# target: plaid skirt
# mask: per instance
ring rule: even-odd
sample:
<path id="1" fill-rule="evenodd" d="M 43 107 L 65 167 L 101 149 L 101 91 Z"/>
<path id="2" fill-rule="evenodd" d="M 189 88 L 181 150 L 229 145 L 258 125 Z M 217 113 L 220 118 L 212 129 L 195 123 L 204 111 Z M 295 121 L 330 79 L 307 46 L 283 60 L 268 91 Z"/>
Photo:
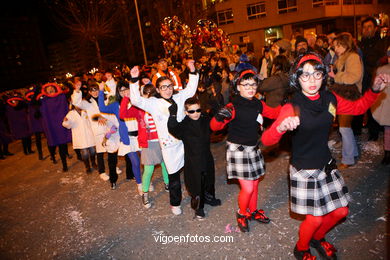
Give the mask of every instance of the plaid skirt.
<path id="1" fill-rule="evenodd" d="M 349 193 L 344 181 L 337 168 L 332 170 L 327 174 L 324 170 L 316 169 L 307 169 L 297 170 L 294 166 L 290 165 L 290 194 L 291 210 L 296 213 L 304 215 L 310 214 L 316 216 L 323 216 L 335 210 L 335 209 L 347 206 L 350 199 Z"/>
<path id="2" fill-rule="evenodd" d="M 227 152 L 226 156 L 227 164 L 227 171 L 228 179 L 234 179 L 255 180 L 264 175 L 265 173 L 265 167 L 264 160 L 258 145 L 254 146 L 248 146 L 227 142 Z"/>

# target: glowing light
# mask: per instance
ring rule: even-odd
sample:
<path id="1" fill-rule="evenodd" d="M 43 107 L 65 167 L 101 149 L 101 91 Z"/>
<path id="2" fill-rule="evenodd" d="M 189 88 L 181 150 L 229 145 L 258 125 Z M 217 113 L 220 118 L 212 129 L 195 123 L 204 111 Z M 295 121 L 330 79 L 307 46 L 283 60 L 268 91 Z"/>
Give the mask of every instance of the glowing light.
<path id="1" fill-rule="evenodd" d="M 66 78 L 70 78 L 74 76 L 70 73 L 66 73 Z"/>

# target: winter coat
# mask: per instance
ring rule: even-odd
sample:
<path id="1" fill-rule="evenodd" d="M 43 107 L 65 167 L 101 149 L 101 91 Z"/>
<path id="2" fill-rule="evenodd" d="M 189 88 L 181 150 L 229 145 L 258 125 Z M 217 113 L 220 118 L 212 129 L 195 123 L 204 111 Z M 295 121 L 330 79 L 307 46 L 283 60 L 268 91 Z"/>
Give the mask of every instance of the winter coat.
<path id="1" fill-rule="evenodd" d="M 68 112 L 65 118 L 68 119 L 63 121 L 62 125 L 67 129 L 71 129 L 72 135 L 72 141 L 73 149 L 83 149 L 95 146 L 95 141 L 94 136 L 92 132 L 91 126 L 86 111 L 82 110 L 80 115 L 76 110 L 72 110 Z"/>
<path id="2" fill-rule="evenodd" d="M 265 93 L 265 100 L 267 105 L 272 107 L 276 107 L 282 104 L 283 101 L 287 96 L 288 91 L 289 87 L 289 81 L 288 77 L 285 73 L 279 72 L 270 77 L 265 79 L 261 84 L 258 90 L 261 93 Z"/>
<path id="3" fill-rule="evenodd" d="M 11 105 L 6 105 L 6 113 L 11 133 L 16 139 L 20 139 L 31 136 L 32 133 L 29 126 L 28 121 L 27 104 L 23 102 L 20 101 L 18 105 L 15 107 L 9 106 Z"/>
<path id="4" fill-rule="evenodd" d="M 386 87 L 382 92 L 377 100 L 372 106 L 371 108 L 372 114 L 375 120 L 381 125 L 386 126 L 390 126 L 390 87 Z M 390 64 L 387 64 L 377 69 L 377 74 L 390 74 Z"/>
<path id="5" fill-rule="evenodd" d="M 341 84 L 347 84 L 351 85 L 356 84 L 361 94 L 362 90 L 363 69 L 363 65 L 361 59 L 357 53 L 353 52 L 346 52 L 339 57 L 335 63 L 335 68 L 338 70 L 334 78 L 334 82 Z"/>
<path id="6" fill-rule="evenodd" d="M 168 129 L 170 133 L 178 139 L 182 140 L 184 144 L 184 179 L 186 187 L 190 194 L 199 194 L 199 189 L 201 185 L 201 173 L 206 172 L 213 175 L 214 173 L 214 160 L 210 148 L 210 130 L 209 126 L 210 120 L 207 116 L 203 115 L 197 120 L 193 120 L 186 116 L 183 121 L 177 123 L 176 117 L 170 117 L 168 121 Z"/>

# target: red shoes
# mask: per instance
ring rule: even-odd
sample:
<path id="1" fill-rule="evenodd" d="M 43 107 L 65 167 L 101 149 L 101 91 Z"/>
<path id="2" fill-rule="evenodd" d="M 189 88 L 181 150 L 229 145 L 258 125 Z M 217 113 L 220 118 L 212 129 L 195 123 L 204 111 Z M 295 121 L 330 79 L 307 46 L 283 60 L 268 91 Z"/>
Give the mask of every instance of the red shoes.
<path id="1" fill-rule="evenodd" d="M 337 250 L 333 245 L 328 242 L 323 238 L 324 239 L 318 240 L 313 239 L 310 241 L 310 245 L 317 250 L 320 255 L 327 259 L 332 260 L 336 260 L 337 258 L 336 254 Z"/>
<path id="2" fill-rule="evenodd" d="M 270 220 L 265 214 L 264 211 L 260 209 L 261 210 L 256 210 L 251 214 L 252 216 L 252 220 L 255 220 L 261 223 L 263 223 L 267 224 L 271 221 Z"/>
<path id="3" fill-rule="evenodd" d="M 299 251 L 297 248 L 297 246 L 295 246 L 294 251 L 294 255 L 297 260 L 316 260 L 316 256 L 313 256 L 310 251 L 310 249 L 303 251 Z"/>
<path id="4" fill-rule="evenodd" d="M 247 215 L 241 215 L 241 214 L 237 212 L 236 215 L 237 220 L 237 224 L 241 232 L 249 232 L 249 221 L 248 221 L 251 217 L 251 216 L 248 212 Z"/>

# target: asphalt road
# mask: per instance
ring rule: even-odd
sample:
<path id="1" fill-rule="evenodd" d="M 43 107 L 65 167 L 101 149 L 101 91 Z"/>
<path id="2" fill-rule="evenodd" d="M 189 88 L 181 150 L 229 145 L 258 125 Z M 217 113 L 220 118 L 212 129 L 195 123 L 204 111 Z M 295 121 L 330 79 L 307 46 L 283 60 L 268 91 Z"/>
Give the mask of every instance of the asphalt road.
<path id="1" fill-rule="evenodd" d="M 293 259 L 292 252 L 298 237 L 297 233 L 301 218 L 289 212 L 287 171 L 288 163 L 288 154 L 284 152 L 275 157 L 267 156 L 267 172 L 259 187 L 259 207 L 263 209 L 272 220 L 270 224 L 250 223 L 250 233 L 241 233 L 236 231 L 235 213 L 237 206 L 238 185 L 234 183 L 227 183 L 225 173 L 225 142 L 213 144 L 212 149 L 216 164 L 216 185 L 217 197 L 222 200 L 222 206 L 215 207 L 205 206 L 206 218 L 201 221 L 195 219 L 186 192 L 182 203 L 183 215 L 173 216 L 170 210 L 168 194 L 164 191 L 160 168 L 156 169 L 153 179 L 155 190 L 150 193 L 153 205 L 151 209 L 144 209 L 134 181 L 126 182 L 124 174 L 119 176 L 117 190 L 111 190 L 108 182 L 101 181 L 96 171 L 89 175 L 84 172 L 83 164 L 74 157 L 69 161 L 70 171 L 62 173 L 60 163 L 53 165 L 49 159 L 39 161 L 36 154 L 26 156 L 22 153 L 21 142 L 10 144 L 10 150 L 16 154 L 0 162 L 0 259 L 284 259 Z M 388 223 L 389 215 L 389 168 L 379 164 L 382 157 L 381 142 L 364 142 L 360 145 L 364 148 L 359 163 L 353 167 L 342 171 L 353 199 L 348 218 L 329 233 L 327 239 L 337 247 L 339 259 L 387 259 L 389 239 Z M 340 148 L 333 148 L 336 158 L 340 157 Z M 119 167 L 124 171 L 124 159 L 119 159 Z M 43 152 L 48 155 L 47 148 Z"/>

